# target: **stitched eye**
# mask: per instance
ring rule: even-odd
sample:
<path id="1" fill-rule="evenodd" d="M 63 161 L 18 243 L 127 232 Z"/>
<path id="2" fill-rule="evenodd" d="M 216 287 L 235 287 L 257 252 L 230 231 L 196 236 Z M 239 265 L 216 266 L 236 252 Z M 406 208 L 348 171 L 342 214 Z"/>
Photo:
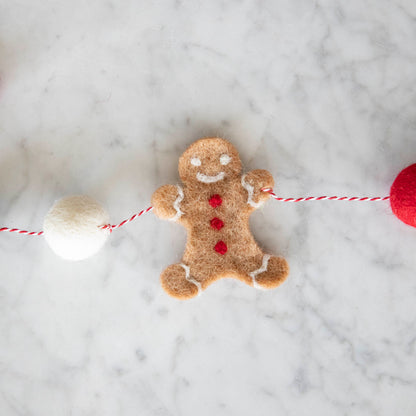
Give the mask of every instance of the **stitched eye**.
<path id="1" fill-rule="evenodd" d="M 222 154 L 220 157 L 220 162 L 222 165 L 226 165 L 231 161 L 231 157 L 227 154 Z"/>
<path id="2" fill-rule="evenodd" d="M 191 164 L 194 166 L 200 166 L 201 164 L 201 162 L 199 158 L 195 157 L 194 157 L 192 158 L 191 159 Z"/>

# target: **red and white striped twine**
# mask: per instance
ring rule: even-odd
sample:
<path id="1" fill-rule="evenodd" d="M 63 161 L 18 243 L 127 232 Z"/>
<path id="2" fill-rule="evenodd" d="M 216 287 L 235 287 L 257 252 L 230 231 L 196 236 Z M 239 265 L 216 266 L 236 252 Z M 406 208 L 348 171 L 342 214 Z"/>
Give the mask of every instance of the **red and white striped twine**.
<path id="1" fill-rule="evenodd" d="M 367 202 L 384 201 L 390 199 L 390 196 L 380 197 L 351 197 L 343 196 L 345 197 L 331 196 L 310 197 L 292 198 L 287 198 L 279 197 L 274 193 L 272 188 L 262 188 L 262 191 L 268 193 L 276 200 L 280 202 L 294 202 L 317 201 L 328 200 L 335 201 L 369 201 Z M 141 216 L 146 213 L 152 211 L 153 207 L 151 206 L 135 214 L 129 218 L 115 225 L 108 224 L 100 226 L 99 228 L 104 229 L 109 229 L 111 233 L 115 229 L 119 228 Z M 44 231 L 34 232 L 30 232 L 16 228 L 0 227 L 0 232 L 8 232 L 31 236 L 39 236 L 43 235 Z"/>
<path id="2" fill-rule="evenodd" d="M 135 214 L 128 219 L 125 220 L 118 224 L 114 225 L 108 224 L 100 226 L 99 228 L 104 229 L 109 229 L 111 234 L 114 228 L 115 229 L 121 227 L 146 213 L 150 212 L 153 208 L 152 206 L 149 207 Z M 14 228 L 2 227 L 4 228 L 0 228 L 0 232 L 4 231 L 7 232 L 14 232 L 18 234 L 20 234 L 32 236 L 40 236 L 44 234 L 44 231 L 36 232 L 31 232 Z"/>
<path id="3" fill-rule="evenodd" d="M 294 198 L 287 198 L 279 197 L 275 194 L 271 188 L 263 188 L 262 191 L 268 193 L 276 200 L 280 202 L 294 202 L 317 201 L 327 200 L 336 201 L 360 201 L 358 202 L 367 201 L 367 202 L 384 201 L 390 199 L 390 196 L 380 197 L 351 197 L 343 196 L 345 197 L 331 196 L 308 197 Z"/>
<path id="4" fill-rule="evenodd" d="M 99 227 L 99 228 L 104 229 L 109 229 L 111 233 L 113 230 L 121 227 L 127 223 L 131 222 L 132 221 L 146 213 L 150 212 L 153 208 L 152 206 L 149 207 L 135 214 L 128 219 L 125 220 L 120 223 L 115 225 L 107 224 Z"/>
<path id="5" fill-rule="evenodd" d="M 5 232 L 9 232 L 13 233 L 14 232 L 18 234 L 20 234 L 32 236 L 39 236 L 43 234 L 44 233 L 43 231 L 37 232 L 30 232 L 28 231 L 15 228 L 2 227 L 1 229 L 0 227 L 0 232 L 4 231 Z"/>

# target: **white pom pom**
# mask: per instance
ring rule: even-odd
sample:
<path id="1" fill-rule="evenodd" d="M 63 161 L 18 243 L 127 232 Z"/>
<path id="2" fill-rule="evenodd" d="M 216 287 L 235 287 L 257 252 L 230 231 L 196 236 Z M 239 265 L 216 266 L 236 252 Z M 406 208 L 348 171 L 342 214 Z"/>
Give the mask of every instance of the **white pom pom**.
<path id="1" fill-rule="evenodd" d="M 93 199 L 87 196 L 81 195 L 77 196 L 69 196 L 56 201 L 46 216 L 44 222 L 44 236 L 49 246 L 56 254 L 65 259 L 70 260 L 81 260 L 89 257 L 98 252 L 107 239 L 110 233 L 108 229 L 102 229 L 98 227 L 109 223 L 109 219 L 108 215 L 101 205 Z"/>

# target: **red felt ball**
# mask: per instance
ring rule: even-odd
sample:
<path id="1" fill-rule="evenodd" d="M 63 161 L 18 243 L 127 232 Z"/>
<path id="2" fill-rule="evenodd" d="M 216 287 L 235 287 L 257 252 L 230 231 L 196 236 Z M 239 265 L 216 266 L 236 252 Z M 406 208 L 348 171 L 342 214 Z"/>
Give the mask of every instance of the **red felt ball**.
<path id="1" fill-rule="evenodd" d="M 393 183 L 390 192 L 390 201 L 392 210 L 396 217 L 405 223 L 414 227 L 416 227 L 416 164 L 413 164 L 401 171 Z"/>

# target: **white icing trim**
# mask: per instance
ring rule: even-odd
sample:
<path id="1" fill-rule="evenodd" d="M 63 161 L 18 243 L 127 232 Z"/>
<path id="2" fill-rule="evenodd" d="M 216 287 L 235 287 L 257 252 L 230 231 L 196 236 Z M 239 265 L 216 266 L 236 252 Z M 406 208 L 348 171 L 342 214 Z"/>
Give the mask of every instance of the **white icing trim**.
<path id="1" fill-rule="evenodd" d="M 195 157 L 194 157 L 192 158 L 191 159 L 191 164 L 194 166 L 200 166 L 201 164 L 201 160 L 199 158 Z"/>
<path id="2" fill-rule="evenodd" d="M 245 173 L 242 177 L 241 182 L 242 185 L 244 189 L 248 192 L 248 196 L 247 203 L 253 207 L 255 208 L 259 208 L 263 203 L 263 201 L 256 203 L 253 199 L 254 187 L 247 182 L 245 181 L 246 175 Z"/>
<path id="3" fill-rule="evenodd" d="M 221 172 L 214 176 L 209 176 L 198 172 L 196 176 L 197 180 L 204 183 L 214 183 L 218 181 L 223 180 L 225 176 L 225 172 Z"/>
<path id="4" fill-rule="evenodd" d="M 268 262 L 271 256 L 272 255 L 266 254 L 263 256 L 262 263 L 262 264 L 260 268 L 248 274 L 252 277 L 253 283 L 253 287 L 257 288 L 255 289 L 260 289 L 264 290 L 264 288 L 260 285 L 258 284 L 256 280 L 256 276 L 261 273 L 267 271 Z"/>
<path id="5" fill-rule="evenodd" d="M 222 165 L 226 165 L 231 161 L 231 157 L 227 154 L 222 154 L 220 157 L 220 162 Z"/>
<path id="6" fill-rule="evenodd" d="M 183 213 L 180 209 L 180 204 L 184 198 L 184 194 L 182 188 L 178 185 L 177 184 L 178 195 L 173 205 L 174 209 L 175 207 L 176 212 L 175 216 L 171 218 L 168 219 L 171 221 L 177 221 L 183 214 Z"/>
<path id="7" fill-rule="evenodd" d="M 190 276 L 190 267 L 182 263 L 179 265 L 184 269 L 186 274 L 185 276 L 186 280 L 192 283 L 197 286 L 198 290 L 198 297 L 202 292 L 202 288 L 200 282 L 199 282 Z"/>

